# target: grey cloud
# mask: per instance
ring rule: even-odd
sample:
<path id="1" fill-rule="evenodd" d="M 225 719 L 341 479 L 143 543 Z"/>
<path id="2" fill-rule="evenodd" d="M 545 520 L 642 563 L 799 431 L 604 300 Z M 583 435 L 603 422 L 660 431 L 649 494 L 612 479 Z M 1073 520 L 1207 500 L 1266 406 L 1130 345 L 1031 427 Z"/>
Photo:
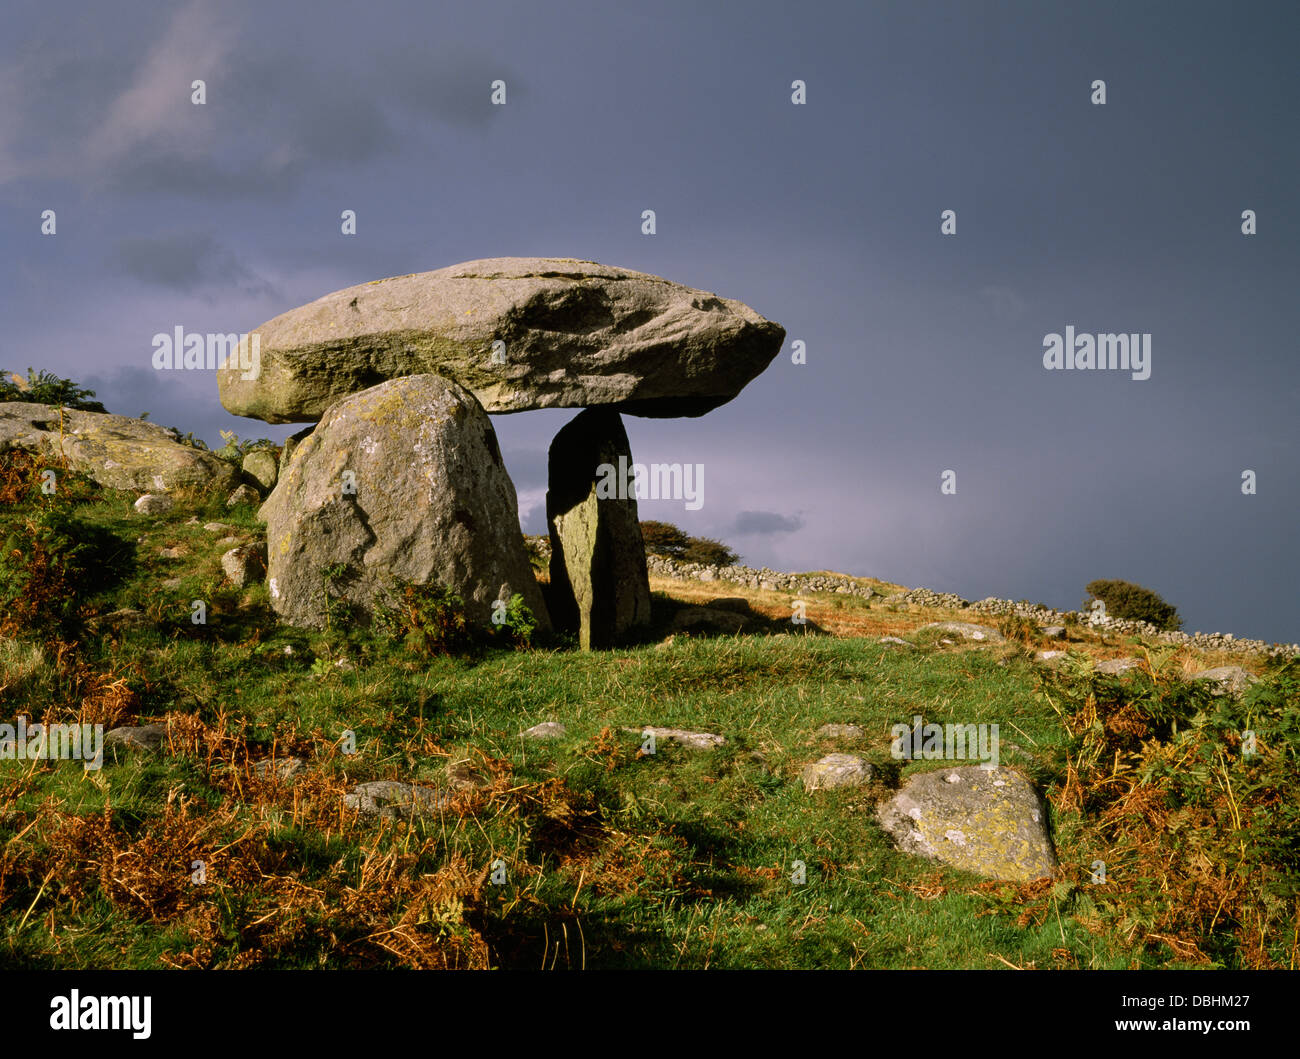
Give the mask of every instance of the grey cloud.
<path id="1" fill-rule="evenodd" d="M 798 514 L 787 516 L 775 512 L 761 511 L 743 511 L 738 514 L 731 532 L 740 535 L 775 535 L 795 532 L 804 526 L 804 519 Z"/>
<path id="2" fill-rule="evenodd" d="M 269 285 L 241 263 L 208 232 L 174 232 L 163 235 L 122 240 L 117 245 L 113 258 L 125 273 L 145 283 L 186 292 L 210 285 L 221 286 L 227 294 L 232 287 L 249 294 L 275 294 Z"/>

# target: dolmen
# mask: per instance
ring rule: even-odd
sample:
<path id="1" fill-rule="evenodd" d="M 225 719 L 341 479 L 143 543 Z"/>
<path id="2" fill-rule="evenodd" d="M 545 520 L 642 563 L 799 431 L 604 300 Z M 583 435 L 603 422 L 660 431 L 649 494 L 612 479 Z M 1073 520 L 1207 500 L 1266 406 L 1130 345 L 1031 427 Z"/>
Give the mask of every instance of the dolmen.
<path id="1" fill-rule="evenodd" d="M 623 643 L 650 620 L 649 584 L 634 491 L 599 489 L 606 468 L 633 466 L 622 415 L 695 418 L 731 400 L 774 359 L 786 332 L 742 303 L 642 273 L 573 259 L 497 258 L 349 287 L 278 316 L 250 334 L 252 356 L 231 357 L 217 372 L 221 401 L 229 412 L 274 423 L 315 423 L 307 436 L 297 435 L 260 515 L 267 524 L 267 578 L 272 606 L 290 624 L 321 628 L 337 610 L 365 618 L 394 583 L 443 584 L 464 599 L 470 619 L 487 624 L 518 594 L 542 627 L 575 633 L 584 649 Z M 551 542 L 550 609 L 544 602 L 524 546 L 514 491 L 488 415 L 544 408 L 583 408 L 554 438 L 548 460 L 547 520 Z"/>

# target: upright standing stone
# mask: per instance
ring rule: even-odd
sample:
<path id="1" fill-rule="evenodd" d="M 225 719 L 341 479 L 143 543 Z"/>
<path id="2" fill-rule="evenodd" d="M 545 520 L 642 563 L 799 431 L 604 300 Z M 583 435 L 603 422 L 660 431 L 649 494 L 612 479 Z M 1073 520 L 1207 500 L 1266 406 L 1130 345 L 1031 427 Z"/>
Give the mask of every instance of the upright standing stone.
<path id="1" fill-rule="evenodd" d="M 558 627 L 578 633 L 582 649 L 610 646 L 625 638 L 636 627 L 649 623 L 650 597 L 644 545 L 639 525 L 635 495 L 611 496 L 597 486 L 615 477 L 604 469 L 631 466 L 630 447 L 619 413 L 608 409 L 587 409 L 567 424 L 556 436 L 549 449 L 547 513 L 551 550 L 552 617 Z"/>
<path id="2" fill-rule="evenodd" d="M 417 584 L 440 583 L 462 597 L 471 621 L 490 624 L 494 603 L 520 593 L 542 630 L 550 628 L 546 608 L 523 545 L 515 490 L 508 477 L 490 420 L 474 396 L 458 384 L 434 375 L 417 375 L 384 383 L 338 402 L 297 449 L 260 513 L 267 526 L 269 592 L 273 609 L 292 624 L 319 627 L 330 617 L 336 600 L 369 612 L 383 601 L 392 579 Z"/>

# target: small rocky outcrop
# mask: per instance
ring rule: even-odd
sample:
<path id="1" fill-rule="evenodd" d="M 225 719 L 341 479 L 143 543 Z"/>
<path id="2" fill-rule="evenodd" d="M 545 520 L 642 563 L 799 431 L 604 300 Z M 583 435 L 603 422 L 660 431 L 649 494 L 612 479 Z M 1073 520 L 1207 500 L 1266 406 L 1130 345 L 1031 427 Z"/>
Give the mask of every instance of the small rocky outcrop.
<path id="1" fill-rule="evenodd" d="M 155 494 L 165 493 L 184 487 L 215 487 L 224 491 L 234 486 L 240 474 L 234 466 L 211 453 L 182 443 L 175 431 L 140 419 L 111 414 L 54 408 L 44 404 L 21 402 L 1 402 L 0 407 L 0 451 L 19 449 L 51 462 L 67 460 L 68 470 L 84 474 L 103 487 Z"/>
<path id="2" fill-rule="evenodd" d="M 913 775 L 894 796 L 879 806 L 877 817 L 882 827 L 894 838 L 900 849 L 990 878 L 1024 882 L 1051 875 L 1058 864 L 1049 834 L 1047 809 L 1035 787 L 1020 773 L 1003 767 L 963 766 Z"/>

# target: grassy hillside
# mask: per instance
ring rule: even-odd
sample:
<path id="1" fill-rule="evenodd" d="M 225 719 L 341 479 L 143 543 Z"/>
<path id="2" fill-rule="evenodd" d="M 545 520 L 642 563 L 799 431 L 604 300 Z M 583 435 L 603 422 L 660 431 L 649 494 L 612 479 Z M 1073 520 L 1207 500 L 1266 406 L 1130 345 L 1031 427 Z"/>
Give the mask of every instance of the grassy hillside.
<path id="1" fill-rule="evenodd" d="M 1067 646 L 1013 620 L 1000 646 L 948 644 L 918 626 L 960 615 L 829 594 L 811 598 L 806 626 L 790 624 L 790 595 L 717 584 L 653 580 L 656 629 L 643 646 L 586 655 L 566 643 L 512 650 L 490 645 L 467 657 L 430 656 L 402 639 L 349 626 L 315 633 L 278 626 L 261 585 L 235 589 L 220 570 L 231 537 L 260 538 L 252 507 L 225 510 L 223 497 L 186 496 L 166 516 L 140 516 L 123 495 L 63 475 L 57 496 L 41 495 L 37 466 L 19 453 L 0 454 L 0 718 L 170 727 L 161 750 L 124 753 L 96 773 L 75 762 L 0 761 L 0 965 L 11 967 L 712 967 L 963 968 L 1296 967 L 1300 959 L 1300 803 L 1294 784 L 1300 740 L 1300 665 L 1143 645 L 1074 628 Z M 902 777 L 943 763 L 893 761 L 889 729 L 918 713 L 932 721 L 1000 724 L 1003 763 L 1021 768 L 1047 791 L 1061 876 L 1027 885 L 984 881 L 899 853 L 874 821 L 874 806 Z M 355 783 L 386 777 L 452 789 L 446 809 L 410 822 L 360 817 L 342 804 Z M 745 599 L 753 634 L 663 641 L 676 608 L 716 596 Z M 806 793 L 799 781 L 801 767 L 834 749 L 861 753 L 879 767 L 871 787 Z M 1189 679 L 1200 668 L 1237 661 L 1264 678 L 1241 698 L 1217 697 Z M 649 724 L 720 733 L 726 745 L 702 752 L 661 742 L 649 756 L 635 727 Z M 1095 659 L 1138 654 L 1144 669 L 1123 679 L 1095 674 Z M 567 725 L 565 739 L 534 743 L 518 733 L 543 720 Z M 307 765 L 290 783 L 258 763 L 293 756 Z M 829 721 L 862 726 L 860 738 L 822 740 L 816 730 Z M 1071 656 L 1054 669 L 1036 660 L 1035 649 L 1068 646 Z M 206 601 L 207 624 L 190 621 L 194 599 Z M 1242 731 L 1257 733 L 1257 754 L 1243 755 Z M 911 649 L 878 643 L 882 634 L 913 640 Z M 791 883 L 794 861 L 806 864 L 806 884 Z M 1106 861 L 1106 883 L 1092 882 L 1096 860 Z"/>

